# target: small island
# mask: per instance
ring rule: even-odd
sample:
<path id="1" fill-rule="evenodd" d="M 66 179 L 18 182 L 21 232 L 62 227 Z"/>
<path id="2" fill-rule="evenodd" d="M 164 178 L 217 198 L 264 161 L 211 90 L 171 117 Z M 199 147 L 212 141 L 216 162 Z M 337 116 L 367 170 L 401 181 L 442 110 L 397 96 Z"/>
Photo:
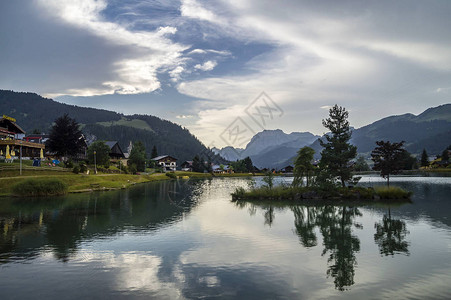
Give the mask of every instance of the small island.
<path id="1" fill-rule="evenodd" d="M 390 175 L 399 173 L 402 168 L 402 158 L 405 153 L 403 147 L 404 141 L 392 143 L 388 141 L 377 141 L 376 146 L 371 155 L 374 165 L 373 169 L 380 172 L 381 176 L 387 180 L 387 186 L 381 186 L 373 188 L 357 187 L 357 183 L 362 178 L 353 175 L 353 165 L 350 161 L 357 156 L 357 148 L 349 143 L 352 133 L 348 119 L 348 113 L 345 108 L 336 105 L 329 110 L 329 118 L 322 121 L 324 127 L 330 130 L 330 134 L 325 136 L 325 141 L 319 140 L 322 147 L 321 160 L 315 166 L 312 162 L 315 151 L 309 147 L 304 147 L 299 150 L 294 162 L 293 181 L 291 185 L 274 186 L 274 174 L 269 171 L 263 179 L 265 185 L 257 188 L 253 183 L 248 191 L 241 187 L 236 189 L 232 194 L 232 201 L 291 200 L 295 201 L 306 200 L 332 200 L 399 201 L 409 201 L 412 193 L 399 187 L 390 186 Z"/>

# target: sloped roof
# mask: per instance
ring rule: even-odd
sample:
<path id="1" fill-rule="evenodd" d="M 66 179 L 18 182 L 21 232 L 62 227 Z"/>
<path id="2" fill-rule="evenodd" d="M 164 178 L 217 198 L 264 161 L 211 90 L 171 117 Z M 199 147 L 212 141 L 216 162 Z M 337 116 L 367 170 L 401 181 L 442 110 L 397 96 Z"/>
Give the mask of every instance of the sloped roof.
<path id="1" fill-rule="evenodd" d="M 111 150 L 118 142 L 116 141 L 105 141 L 105 143 Z"/>
<path id="2" fill-rule="evenodd" d="M 2 118 L 0 118 L 0 127 L 2 127 L 8 130 L 9 131 L 13 132 L 16 134 L 21 134 L 19 133 L 25 134 L 25 131 L 18 125 L 14 122 L 8 119 Z"/>
<path id="3" fill-rule="evenodd" d="M 158 161 L 165 158 L 171 158 L 175 160 L 177 160 L 177 159 L 171 156 L 167 155 L 161 155 L 163 156 L 159 156 L 151 159 L 151 160 Z"/>

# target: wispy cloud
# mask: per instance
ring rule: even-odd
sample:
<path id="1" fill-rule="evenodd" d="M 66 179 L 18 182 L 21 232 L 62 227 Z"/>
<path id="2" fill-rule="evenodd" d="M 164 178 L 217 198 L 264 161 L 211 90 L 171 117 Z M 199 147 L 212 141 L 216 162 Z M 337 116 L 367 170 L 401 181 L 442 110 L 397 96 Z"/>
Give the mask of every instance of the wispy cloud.
<path id="1" fill-rule="evenodd" d="M 102 11 L 107 8 L 107 2 L 103 0 L 96 1 L 92 0 L 71 1 L 67 0 L 38 0 L 39 5 L 46 9 L 48 14 L 74 26 L 90 32 L 112 43 L 127 47 L 128 52 L 123 55 L 125 57 L 118 57 L 114 65 L 115 76 L 114 80 L 99 82 L 98 88 L 77 88 L 66 90 L 67 94 L 84 96 L 115 93 L 126 94 L 147 93 L 159 89 L 161 85 L 157 75 L 160 70 L 169 68 L 174 69 L 183 63 L 182 52 L 189 47 L 172 42 L 167 36 L 176 33 L 177 29 L 169 26 L 161 27 L 154 31 L 131 31 L 124 25 L 107 21 L 102 15 Z M 63 90 L 58 94 L 64 94 Z"/>

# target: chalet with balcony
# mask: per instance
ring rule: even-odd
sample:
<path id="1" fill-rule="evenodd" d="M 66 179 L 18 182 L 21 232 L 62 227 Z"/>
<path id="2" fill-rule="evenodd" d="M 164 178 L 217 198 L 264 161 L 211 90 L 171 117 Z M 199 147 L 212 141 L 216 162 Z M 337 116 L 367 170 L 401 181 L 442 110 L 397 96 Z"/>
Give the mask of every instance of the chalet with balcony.
<path id="1" fill-rule="evenodd" d="M 175 171 L 177 167 L 177 159 L 171 156 L 167 155 L 163 155 L 150 159 L 156 163 L 156 165 L 162 168 L 164 172 L 173 171 Z"/>
<path id="2" fill-rule="evenodd" d="M 31 142 L 25 140 L 19 139 L 19 136 L 24 136 L 25 132 L 20 126 L 16 124 L 16 119 L 3 115 L 0 119 L 0 157 L 7 159 L 11 159 L 18 158 L 21 154 L 23 158 L 24 157 L 41 157 L 43 152 L 46 146 L 43 144 Z"/>

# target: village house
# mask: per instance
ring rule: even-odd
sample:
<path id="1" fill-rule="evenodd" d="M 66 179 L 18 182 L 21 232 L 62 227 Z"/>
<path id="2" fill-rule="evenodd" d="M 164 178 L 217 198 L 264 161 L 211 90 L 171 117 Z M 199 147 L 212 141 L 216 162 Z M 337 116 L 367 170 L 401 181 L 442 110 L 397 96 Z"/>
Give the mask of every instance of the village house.
<path id="1" fill-rule="evenodd" d="M 25 132 L 20 126 L 16 124 L 16 119 L 3 115 L 0 119 L 0 155 L 3 159 L 10 160 L 14 159 L 19 158 L 20 155 L 25 158 L 43 158 L 43 152 L 45 148 L 44 144 L 30 142 L 25 140 L 19 139 L 19 136 L 24 136 Z"/>
<path id="2" fill-rule="evenodd" d="M 176 160 L 177 162 L 177 159 L 171 156 L 167 155 L 163 155 L 150 159 L 156 163 L 156 165 L 163 169 L 164 172 L 171 171 L 175 171 L 177 167 Z"/>
<path id="3" fill-rule="evenodd" d="M 184 161 L 181 165 L 181 170 L 184 171 L 189 171 L 189 172 L 193 171 L 193 161 Z"/>
<path id="4" fill-rule="evenodd" d="M 230 169 L 228 165 L 213 165 L 212 168 L 213 173 L 225 174 L 226 173 L 233 173 L 231 169 Z"/>
<path id="5" fill-rule="evenodd" d="M 117 141 L 105 141 L 105 143 L 110 149 L 109 155 L 112 161 L 117 161 L 125 158 L 124 152 L 122 150 L 120 146 Z"/>
<path id="6" fill-rule="evenodd" d="M 294 167 L 290 165 L 287 166 L 281 169 L 281 172 L 286 173 L 293 173 Z"/>

